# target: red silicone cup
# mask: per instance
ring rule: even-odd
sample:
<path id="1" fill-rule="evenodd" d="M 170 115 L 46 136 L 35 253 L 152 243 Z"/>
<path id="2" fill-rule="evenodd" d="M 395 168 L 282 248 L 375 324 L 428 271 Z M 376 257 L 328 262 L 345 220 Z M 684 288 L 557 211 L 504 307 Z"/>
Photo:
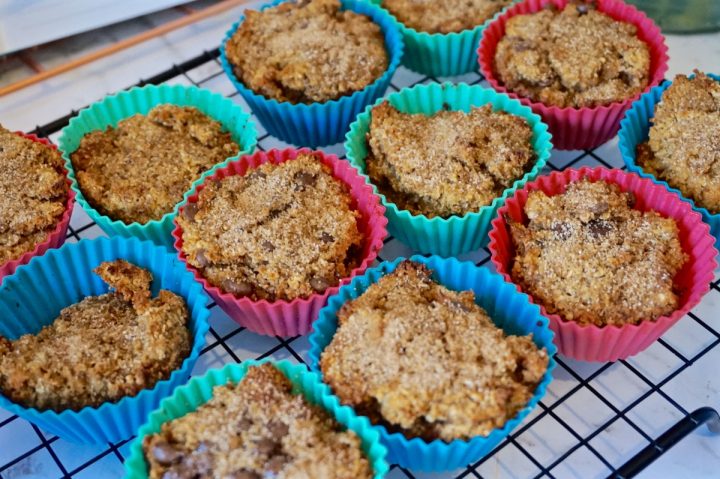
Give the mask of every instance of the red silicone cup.
<path id="1" fill-rule="evenodd" d="M 562 9 L 569 0 L 526 0 L 509 9 L 486 28 L 478 50 L 478 57 L 481 71 L 494 90 L 506 93 L 528 106 L 548 124 L 555 148 L 565 150 L 594 148 L 611 139 L 618 132 L 621 120 L 625 112 L 640 95 L 635 96 L 624 101 L 591 108 L 560 108 L 533 101 L 526 97 L 521 97 L 505 88 L 494 74 L 494 60 L 497 44 L 505 34 L 505 26 L 509 19 L 517 15 L 538 12 L 551 3 Z M 619 0 L 595 0 L 599 10 L 618 20 L 634 24 L 637 28 L 639 38 L 649 45 L 651 58 L 650 81 L 645 92 L 661 83 L 668 68 L 667 46 L 660 30 L 645 14 L 634 7 Z"/>
<path id="2" fill-rule="evenodd" d="M 556 314 L 550 315 L 540 304 L 543 315 L 549 318 L 551 328 L 555 334 L 555 343 L 562 354 L 577 359 L 587 361 L 614 361 L 627 358 L 646 349 L 698 303 L 709 290 L 709 284 L 713 279 L 717 252 L 707 224 L 703 222 L 700 214 L 693 211 L 691 205 L 664 187 L 634 174 L 615 169 L 597 168 L 570 169 L 540 177 L 519 190 L 499 209 L 497 218 L 492 222 L 489 247 L 492 261 L 498 273 L 502 274 L 507 282 L 513 282 L 510 272 L 514 254 L 514 249 L 507 227 L 506 216 L 518 222 L 527 222 L 523 209 L 530 191 L 540 190 L 549 195 L 561 194 L 568 184 L 586 178 L 592 181 L 602 180 L 618 185 L 622 191 L 633 193 L 636 200 L 634 208 L 643 211 L 653 210 L 664 216 L 675 220 L 679 228 L 681 246 L 690 258 L 674 279 L 681 292 L 680 307 L 668 316 L 663 316 L 654 321 L 647 320 L 635 325 L 597 327 L 593 325 L 583 326 L 571 321 L 566 321 Z"/>
<path id="3" fill-rule="evenodd" d="M 182 229 L 175 219 L 175 228 L 172 234 L 175 239 L 174 245 L 180 258 L 193 273 L 197 279 L 220 307 L 232 318 L 241 325 L 254 332 L 261 334 L 285 337 L 308 334 L 320 310 L 326 303 L 329 296 L 336 294 L 340 286 L 348 282 L 353 277 L 364 272 L 377 257 L 387 233 L 385 211 L 378 196 L 374 194 L 372 189 L 350 164 L 332 155 L 306 149 L 286 149 L 282 150 L 259 151 L 254 154 L 240 157 L 204 180 L 189 196 L 185 204 L 197 202 L 198 195 L 207 181 L 223 178 L 234 175 L 244 175 L 247 170 L 268 162 L 277 164 L 293 160 L 301 153 L 311 153 L 320 161 L 331 168 L 334 177 L 348 186 L 353 202 L 351 206 L 362 214 L 357 225 L 366 238 L 363 253 L 363 259 L 360 265 L 352 271 L 349 277 L 342 279 L 339 285 L 327 289 L 323 292 L 289 301 L 285 300 L 268 301 L 234 296 L 209 283 L 198 270 L 188 263 L 186 255 L 183 249 Z M 179 215 L 183 212 L 185 205 L 179 208 Z"/>
<path id="4" fill-rule="evenodd" d="M 0 265 L 0 285 L 4 277 L 13 274 L 18 267 L 29 262 L 33 257 L 42 255 L 50 249 L 59 247 L 65 242 L 67 231 L 71 216 L 75 199 L 75 194 L 70 187 L 70 183 L 67 170 L 63 167 L 68 188 L 67 191 L 68 196 L 65 210 L 55 229 L 51 232 L 43 242 L 36 244 L 33 250 L 26 252 L 16 259 L 12 260 Z M 22 137 L 42 144 L 55 150 L 58 148 L 48 140 L 31 134 L 25 134 L 21 132 L 16 132 L 16 134 Z"/>

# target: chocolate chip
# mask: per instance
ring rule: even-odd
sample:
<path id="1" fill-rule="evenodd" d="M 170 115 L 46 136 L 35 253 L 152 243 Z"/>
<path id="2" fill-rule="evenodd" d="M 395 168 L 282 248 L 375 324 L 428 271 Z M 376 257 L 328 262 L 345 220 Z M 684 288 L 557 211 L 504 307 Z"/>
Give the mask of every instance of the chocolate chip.
<path id="1" fill-rule="evenodd" d="M 233 472 L 227 476 L 227 479 L 262 479 L 261 475 L 255 472 L 245 469 Z"/>
<path id="2" fill-rule="evenodd" d="M 287 457 L 281 454 L 273 457 L 267 462 L 265 466 L 266 470 L 276 474 L 282 470 L 284 466 L 288 461 Z"/>
<path id="3" fill-rule="evenodd" d="M 602 220 L 592 220 L 587 224 L 590 235 L 597 239 L 598 238 L 605 236 L 612 230 L 612 226 L 609 222 Z"/>
<path id="4" fill-rule="evenodd" d="M 619 76 L 620 80 L 624 82 L 626 85 L 631 86 L 635 83 L 634 82 L 635 77 L 630 73 L 626 71 L 620 71 Z"/>
<path id="5" fill-rule="evenodd" d="M 588 5 L 582 4 L 578 5 L 577 5 L 576 9 L 579 15 L 581 16 L 585 15 L 589 12 L 589 8 Z"/>
<path id="6" fill-rule="evenodd" d="M 206 250 L 204 249 L 200 249 L 196 251 L 195 255 L 195 259 L 197 263 L 200 268 L 204 268 L 208 266 L 210 263 L 206 255 Z"/>
<path id="7" fill-rule="evenodd" d="M 264 179 L 267 175 L 262 171 L 259 170 L 259 169 L 255 169 L 257 170 L 253 170 L 249 175 L 248 173 L 248 178 Z"/>
<path id="8" fill-rule="evenodd" d="M 152 449 L 152 453 L 153 457 L 159 464 L 167 466 L 180 461 L 184 457 L 184 453 L 181 450 L 177 449 L 164 440 L 155 444 Z"/>
<path id="9" fill-rule="evenodd" d="M 280 444 L 273 439 L 269 438 L 263 438 L 255 443 L 255 445 L 259 453 L 266 455 L 270 455 L 279 449 Z"/>
<path id="10" fill-rule="evenodd" d="M 295 176 L 296 181 L 297 180 L 298 184 L 295 189 L 298 191 L 302 189 L 306 186 L 312 186 L 316 183 L 317 179 L 313 174 L 305 172 L 298 172 Z"/>
<path id="11" fill-rule="evenodd" d="M 275 246 L 269 241 L 268 240 L 264 240 L 261 244 L 262 247 L 266 250 L 270 252 L 274 251 L 275 250 Z"/>
<path id="12" fill-rule="evenodd" d="M 609 204 L 605 201 L 598 201 L 600 202 L 590 204 L 589 209 L 592 213 L 599 215 L 603 214 L 609 210 Z"/>
<path id="13" fill-rule="evenodd" d="M 335 238 L 331 235 L 325 232 L 323 232 L 320 238 L 323 243 L 331 243 L 335 241 Z"/>
<path id="14" fill-rule="evenodd" d="M 551 226 L 550 225 L 550 230 L 554 233 L 557 238 L 561 240 L 567 240 L 571 235 L 571 229 L 569 224 L 564 222 L 553 222 Z"/>
<path id="15" fill-rule="evenodd" d="M 237 428 L 241 431 L 243 431 L 247 430 L 251 427 L 253 423 L 249 418 L 245 417 L 244 417 L 239 420 L 237 424 Z"/>
<path id="16" fill-rule="evenodd" d="M 267 426 L 269 431 L 276 439 L 281 438 L 287 434 L 290 428 L 286 424 L 281 421 L 275 421 L 271 421 Z"/>
<path id="17" fill-rule="evenodd" d="M 317 292 L 322 292 L 326 290 L 329 286 L 329 283 L 324 278 L 318 277 L 312 277 L 309 282 L 311 287 Z"/>
<path id="18" fill-rule="evenodd" d="M 253 287 L 250 283 L 243 281 L 238 281 L 228 278 L 221 281 L 221 286 L 223 290 L 237 296 L 246 296 L 250 295 L 253 291 Z"/>
<path id="19" fill-rule="evenodd" d="M 193 221 L 198 210 L 198 207 L 196 203 L 188 203 L 183 209 L 183 217 L 189 221 Z"/>

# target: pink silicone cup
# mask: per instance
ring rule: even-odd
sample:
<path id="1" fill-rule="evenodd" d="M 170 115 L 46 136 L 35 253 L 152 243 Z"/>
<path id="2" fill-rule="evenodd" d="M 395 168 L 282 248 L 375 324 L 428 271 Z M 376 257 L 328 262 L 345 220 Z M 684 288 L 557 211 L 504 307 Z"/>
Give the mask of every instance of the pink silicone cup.
<path id="1" fill-rule="evenodd" d="M 55 229 L 51 232 L 43 242 L 36 244 L 33 250 L 26 252 L 16 259 L 8 261 L 4 264 L 0 264 L 0 285 L 4 277 L 13 274 L 20 265 L 27 264 L 31 258 L 42 255 L 50 249 L 60 247 L 65 241 L 68 227 L 72 213 L 75 200 L 75 194 L 70 187 L 70 183 L 67 170 L 63 167 L 66 179 L 68 196 L 65 210 Z M 26 134 L 22 132 L 14 132 L 18 135 L 25 138 L 45 145 L 57 151 L 57 147 L 48 140 L 32 134 Z"/>
<path id="2" fill-rule="evenodd" d="M 506 89 L 494 75 L 494 60 L 497 44 L 505 34 L 505 26 L 508 20 L 516 15 L 532 13 L 542 10 L 550 2 L 562 9 L 569 0 L 525 0 L 509 9 L 489 25 L 484 32 L 478 51 L 478 57 L 481 71 L 494 90 L 506 93 L 532 108 L 535 113 L 539 114 L 548 126 L 556 148 L 565 150 L 576 149 L 589 149 L 600 145 L 611 139 L 619 131 L 620 122 L 625 112 L 640 95 L 635 96 L 624 101 L 591 108 L 560 108 L 533 101 L 526 97 L 522 97 Z M 637 28 L 639 38 L 648 44 L 651 57 L 650 81 L 643 93 L 660 84 L 663 80 L 668 68 L 668 49 L 660 29 L 645 14 L 634 7 L 619 0 L 595 0 L 599 10 L 618 20 L 634 24 Z"/>
<path id="3" fill-rule="evenodd" d="M 555 334 L 555 343 L 562 354 L 577 359 L 587 361 L 614 361 L 627 358 L 646 349 L 698 303 L 707 292 L 714 275 L 717 251 L 714 247 L 714 240 L 700 214 L 692 210 L 692 206 L 664 187 L 635 174 L 613 169 L 584 167 L 580 169 L 570 169 L 540 177 L 519 190 L 499 209 L 497 218 L 492 222 L 489 247 L 491 254 L 491 260 L 497 272 L 503 275 L 506 281 L 514 283 L 509 273 L 514 256 L 514 248 L 507 229 L 506 217 L 521 222 L 527 221 L 523 209 L 530 191 L 540 190 L 549 195 L 562 194 L 568 184 L 586 177 L 592 181 L 602 180 L 616 184 L 624 191 L 633 193 L 636 200 L 634 208 L 643 211 L 653 210 L 665 217 L 673 218 L 679 227 L 681 244 L 689 259 L 674 279 L 681 293 L 680 307 L 668 316 L 663 316 L 653 321 L 647 320 L 635 325 L 597 327 L 593 325 L 583 326 L 571 321 L 566 321 L 556 314 L 550 315 L 541 304 L 542 314 L 549 318 L 551 328 Z M 516 284 L 518 291 L 523 290 Z"/>
<path id="4" fill-rule="evenodd" d="M 197 269 L 188 263 L 183 248 L 182 229 L 175 219 L 175 228 L 172 234 L 175 239 L 174 245 L 180 258 L 192 272 L 219 306 L 232 318 L 241 325 L 254 332 L 261 334 L 287 337 L 308 334 L 320 310 L 326 304 L 328 297 L 336 293 L 340 286 L 350 281 L 352 277 L 363 273 L 372 264 L 383 245 L 383 241 L 387 235 L 385 211 L 378 196 L 374 194 L 372 189 L 350 164 L 332 155 L 305 149 L 272 150 L 265 152 L 259 151 L 253 154 L 240 157 L 204 180 L 187 198 L 186 202 L 178 209 L 181 215 L 187 203 L 195 203 L 206 182 L 234 175 L 244 175 L 247 170 L 267 162 L 280 163 L 295 159 L 299 153 L 310 153 L 332 169 L 334 177 L 347 185 L 354 200 L 352 206 L 362 214 L 357 226 L 366 237 L 361 264 L 351 272 L 350 276 L 341 280 L 339 285 L 329 288 L 322 293 L 292 300 L 277 300 L 272 302 L 265 300 L 256 301 L 246 297 L 237 297 L 210 284 Z"/>

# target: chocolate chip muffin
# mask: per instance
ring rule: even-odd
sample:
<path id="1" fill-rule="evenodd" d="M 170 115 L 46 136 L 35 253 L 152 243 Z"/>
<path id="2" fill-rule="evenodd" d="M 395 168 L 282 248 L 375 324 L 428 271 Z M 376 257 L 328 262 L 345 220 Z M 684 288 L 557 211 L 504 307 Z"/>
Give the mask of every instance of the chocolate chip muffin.
<path id="1" fill-rule="evenodd" d="M 540 12 L 515 16 L 507 22 L 505 35 L 497 45 L 494 69 L 498 78 L 508 90 L 546 105 L 577 108 L 598 106 L 629 99 L 641 93 L 649 84 L 651 60 L 648 45 L 638 37 L 637 28 L 632 24 L 615 20 L 597 9 L 594 2 L 572 1 L 560 12 L 551 4 Z"/>
<path id="2" fill-rule="evenodd" d="M 266 97 L 293 103 L 309 103 L 333 100 L 363 89 L 384 74 L 388 67 L 388 56 L 382 31 L 369 17 L 346 10 L 341 10 L 340 0 L 299 0 L 286 2 L 261 12 L 248 10 L 245 19 L 225 45 L 226 55 L 237 77 L 246 87 Z"/>
<path id="3" fill-rule="evenodd" d="M 202 477 L 249 479 L 278 478 L 368 479 L 373 477 L 371 466 L 362 449 L 359 437 L 352 431 L 344 431 L 340 425 L 322 409 L 309 403 L 301 394 L 292 394 L 292 383 L 273 365 L 267 363 L 260 366 L 252 366 L 240 383 L 216 386 L 213 391 L 213 397 L 195 411 L 163 424 L 160 432 L 144 437 L 143 450 L 149 465 L 149 478 Z"/>
<path id="4" fill-rule="evenodd" d="M 56 150 L 38 142 L 25 138 L 0 126 L 0 204 L 0 265 L 19 258 L 25 253 L 33 250 L 37 244 L 44 242 L 57 226 L 66 210 L 69 189 L 61 156 Z"/>
<path id="5" fill-rule="evenodd" d="M 194 107 L 185 107 L 169 104 L 155 106 L 145 115 L 135 115 L 119 122 L 117 126 L 89 133 L 83 137 L 77 150 L 70 155 L 81 191 L 90 205 L 102 214 L 125 223 L 146 223 L 152 220 L 159 220 L 166 214 L 172 212 L 192 183 L 213 166 L 240 152 L 240 147 L 232 139 L 230 133 L 223 131 L 222 125 Z"/>
<path id="6" fill-rule="evenodd" d="M 446 34 L 471 29 L 484 23 L 510 4 L 512 0 L 383 0 L 381 5 L 391 13 L 405 26 L 421 32 Z"/>
<path id="7" fill-rule="evenodd" d="M 254 299 L 287 300 L 322 292 L 335 285 L 360 264 L 365 239 L 358 227 L 359 211 L 353 208 L 353 200 L 346 185 L 332 176 L 332 170 L 311 153 L 301 153 L 294 159 L 279 164 L 265 163 L 240 175 L 229 176 L 218 181 L 209 181 L 199 194 L 197 203 L 189 203 L 177 218 L 182 231 L 182 250 L 191 264 L 212 284 L 225 292 Z"/>
<path id="8" fill-rule="evenodd" d="M 526 225 L 509 220 L 511 237 L 515 248 L 515 256 L 510 276 L 549 313 L 580 324 L 601 326 L 635 324 L 669 314 L 678 307 L 679 293 L 675 287 L 674 278 L 688 258 L 680 244 L 678 227 L 673 219 L 663 217 L 653 211 L 642 212 L 633 208 L 634 196 L 623 192 L 615 185 L 603 181 L 591 182 L 585 179 L 568 185 L 566 193 L 550 196 L 540 191 L 531 191 L 524 209 L 528 219 Z"/>
<path id="9" fill-rule="evenodd" d="M 96 407 L 106 402 L 115 402 L 127 396 L 134 396 L 144 389 L 151 388 L 159 381 L 168 378 L 190 353 L 191 336 L 187 327 L 188 313 L 184 300 L 170 291 L 161 290 L 156 298 L 151 298 L 150 287 L 152 277 L 149 272 L 122 260 L 103 263 L 94 271 L 116 291 L 104 295 L 87 297 L 78 303 L 63 309 L 58 318 L 35 334 L 27 334 L 13 341 L 0 337 L 0 392 L 15 403 L 42 410 L 79 410 L 86 406 Z"/>
<path id="10" fill-rule="evenodd" d="M 720 83 L 696 70 L 696 76 L 691 79 L 684 75 L 678 75 L 671 86 L 663 93 L 662 100 L 656 107 L 649 133 L 649 141 L 638 146 L 636 163 L 646 171 L 667 182 L 672 187 L 681 191 L 683 195 L 693 200 L 699 206 L 707 209 L 714 214 L 720 214 L 720 119 Z"/>
<path id="11" fill-rule="evenodd" d="M 472 291 L 455 292 L 433 281 L 430 270 L 417 262 L 404 261 L 391 273 L 383 277 L 356 299 L 345 304 L 338 313 L 339 326 L 331 342 L 322 354 L 320 364 L 324 379 L 344 404 L 349 404 L 376 424 L 381 424 L 410 438 L 419 437 L 429 441 L 438 438 L 447 441 L 489 434 L 493 429 L 501 427 L 527 405 L 548 366 L 548 353 L 534 344 L 530 336 L 508 336 L 493 323 L 484 310 L 477 305 Z"/>
<path id="12" fill-rule="evenodd" d="M 461 216 L 489 205 L 517 180 L 523 177 L 536 159 L 532 142 L 532 130 L 525 119 L 500 111 L 493 111 L 489 105 L 473 109 L 468 113 L 461 111 L 439 111 L 431 115 L 401 113 L 386 101 L 372 109 L 371 122 L 367 136 L 368 154 L 365 161 L 367 173 L 380 192 L 400 208 L 430 217 Z"/>

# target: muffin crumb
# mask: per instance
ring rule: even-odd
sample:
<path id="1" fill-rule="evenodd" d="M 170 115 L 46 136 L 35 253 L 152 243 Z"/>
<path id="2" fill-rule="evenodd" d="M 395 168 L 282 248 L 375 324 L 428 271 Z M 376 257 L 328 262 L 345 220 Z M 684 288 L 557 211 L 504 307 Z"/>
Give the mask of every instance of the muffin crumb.
<path id="1" fill-rule="evenodd" d="M 511 0 L 384 0 L 381 5 L 395 16 L 397 20 L 407 27 L 421 32 L 446 34 L 471 29 L 484 23 L 511 3 Z"/>

